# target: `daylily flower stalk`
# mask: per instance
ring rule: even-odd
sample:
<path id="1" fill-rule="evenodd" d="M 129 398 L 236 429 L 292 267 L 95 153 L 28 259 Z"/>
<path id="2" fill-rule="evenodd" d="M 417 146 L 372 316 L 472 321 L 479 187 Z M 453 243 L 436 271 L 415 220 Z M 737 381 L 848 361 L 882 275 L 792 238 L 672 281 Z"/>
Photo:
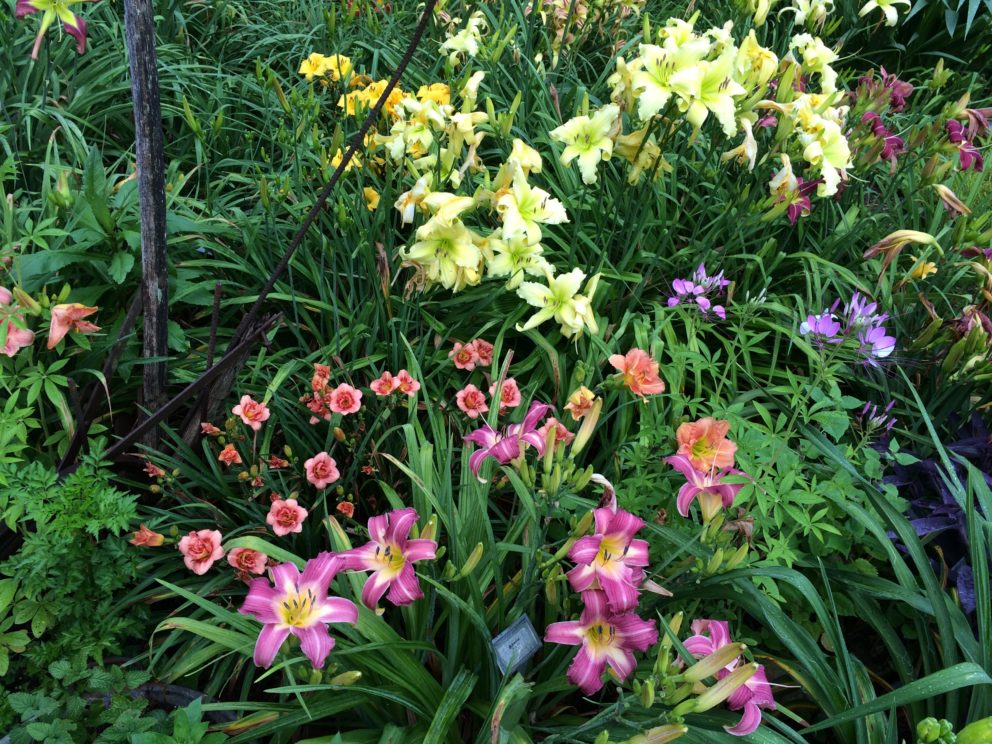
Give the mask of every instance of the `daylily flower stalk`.
<path id="1" fill-rule="evenodd" d="M 267 668 L 272 664 L 280 647 L 291 633 L 300 639 L 301 649 L 316 670 L 322 668 L 335 643 L 328 631 L 328 623 L 357 623 L 358 610 L 354 603 L 344 598 L 328 596 L 329 584 L 345 564 L 340 556 L 325 552 L 308 561 L 302 573 L 291 563 L 280 564 L 269 568 L 272 585 L 267 578 L 254 579 L 250 585 L 249 592 L 239 612 L 254 617 L 264 624 L 256 644 L 253 658 L 256 665 Z"/>
<path id="2" fill-rule="evenodd" d="M 371 540 L 364 546 L 340 553 L 345 570 L 372 571 L 362 591 L 362 603 L 373 610 L 388 589 L 386 598 L 395 605 L 406 605 L 422 597 L 423 593 L 412 564 L 417 561 L 435 559 L 437 544 L 434 540 L 409 538 L 410 530 L 419 517 L 414 508 L 405 508 L 371 518 L 367 524 Z"/>

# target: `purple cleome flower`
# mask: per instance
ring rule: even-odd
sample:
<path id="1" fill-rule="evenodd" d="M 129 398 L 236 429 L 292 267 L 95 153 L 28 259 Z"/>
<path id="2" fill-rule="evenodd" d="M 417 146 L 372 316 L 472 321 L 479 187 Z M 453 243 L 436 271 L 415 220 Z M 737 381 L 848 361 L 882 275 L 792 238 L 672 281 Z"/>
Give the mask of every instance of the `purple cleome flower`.
<path id="1" fill-rule="evenodd" d="M 705 316 L 711 312 L 722 320 L 726 320 L 726 309 L 721 305 L 714 305 L 708 294 L 719 295 L 730 284 L 730 280 L 725 279 L 722 271 L 712 276 L 707 275 L 705 266 L 702 262 L 697 268 L 690 279 L 673 279 L 672 286 L 675 295 L 668 298 L 667 303 L 669 307 L 676 307 L 684 302 L 696 305 Z"/>

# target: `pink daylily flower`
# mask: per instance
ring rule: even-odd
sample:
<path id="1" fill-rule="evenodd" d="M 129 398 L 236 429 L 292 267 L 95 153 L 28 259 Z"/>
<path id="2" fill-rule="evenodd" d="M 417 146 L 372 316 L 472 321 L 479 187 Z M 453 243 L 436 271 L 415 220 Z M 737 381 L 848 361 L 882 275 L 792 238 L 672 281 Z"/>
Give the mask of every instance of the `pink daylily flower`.
<path id="1" fill-rule="evenodd" d="M 485 394 L 473 384 L 468 384 L 466 387 L 456 393 L 456 403 L 458 408 L 470 418 L 474 419 L 487 412 L 489 408 L 486 402 Z"/>
<path id="2" fill-rule="evenodd" d="M 499 412 L 502 413 L 508 408 L 514 408 L 522 402 L 522 397 L 517 382 L 512 378 L 507 377 L 500 388 Z M 497 389 L 497 384 L 493 383 L 489 389 L 490 396 L 495 396 Z"/>
<path id="3" fill-rule="evenodd" d="M 633 650 L 644 651 L 657 642 L 658 634 L 654 622 L 644 620 L 632 613 L 615 614 L 610 612 L 606 593 L 598 591 L 588 591 L 581 594 L 585 606 L 579 620 L 554 623 L 546 628 L 545 642 L 581 646 L 567 673 L 568 679 L 586 694 L 593 694 L 603 687 L 602 676 L 607 665 L 619 680 L 623 682 L 634 670 L 636 666 Z"/>
<path id="4" fill-rule="evenodd" d="M 510 425 L 502 434 L 486 424 L 479 429 L 464 437 L 464 441 L 475 443 L 479 448 L 470 456 L 469 465 L 474 475 L 478 476 L 483 461 L 491 456 L 502 464 L 506 464 L 520 456 L 524 442 L 536 448 L 539 455 L 544 453 L 545 441 L 538 431 L 538 424 L 553 407 L 535 401 L 531 405 L 523 421 L 519 424 Z"/>
<path id="5" fill-rule="evenodd" d="M 361 407 L 362 392 L 344 382 L 332 390 L 329 397 L 329 407 L 332 412 L 347 415 L 355 413 L 359 411 Z"/>
<path id="6" fill-rule="evenodd" d="M 724 727 L 727 732 L 736 736 L 745 736 L 756 730 L 760 724 L 762 716 L 762 709 L 774 710 L 776 706 L 770 684 L 767 679 L 763 665 L 759 665 L 756 673 L 731 695 L 727 701 L 728 707 L 734 711 L 743 709 L 744 713 L 739 723 L 731 727 Z M 688 652 L 698 659 L 708 656 L 722 647 L 731 643 L 728 623 L 724 621 L 697 619 L 690 625 L 694 634 L 683 643 Z M 716 679 L 722 679 L 732 672 L 737 665 L 738 660 L 734 660 L 716 674 Z"/>
<path id="7" fill-rule="evenodd" d="M 77 40 L 77 53 L 81 54 L 85 52 L 87 27 L 86 22 L 69 10 L 68 6 L 88 0 L 17 0 L 15 10 L 15 17 L 19 19 L 37 12 L 43 13 L 41 24 L 31 54 L 31 59 L 37 59 L 43 37 L 52 24 L 57 20 L 61 21 L 64 29 Z"/>
<path id="8" fill-rule="evenodd" d="M 291 533 L 301 533 L 302 525 L 309 512 L 298 504 L 297 499 L 285 499 L 277 499 L 272 502 L 266 520 L 277 536 L 285 536 Z"/>
<path id="9" fill-rule="evenodd" d="M 413 378 L 411 374 L 406 369 L 402 369 L 395 375 L 398 382 L 397 389 L 408 396 L 412 397 L 419 390 L 421 386 L 420 382 Z"/>
<path id="10" fill-rule="evenodd" d="M 493 359 L 494 345 L 482 339 L 476 339 L 467 344 L 472 348 L 476 358 L 476 363 L 480 366 L 486 367 L 491 366 Z"/>
<path id="11" fill-rule="evenodd" d="M 186 567 L 198 575 L 202 575 L 218 560 L 224 556 L 224 551 L 221 545 L 222 541 L 222 535 L 218 530 L 205 530 L 193 531 L 179 540 L 178 547 L 183 556 Z"/>
<path id="12" fill-rule="evenodd" d="M 101 330 L 99 326 L 82 319 L 98 311 L 99 307 L 88 307 L 77 303 L 55 305 L 51 311 L 51 323 L 47 348 L 52 349 L 71 331 L 86 334 Z"/>
<path id="13" fill-rule="evenodd" d="M 256 574 L 264 574 L 268 558 L 266 555 L 258 551 L 246 548 L 235 548 L 230 551 L 227 557 L 229 564 L 240 572 Z"/>
<path id="14" fill-rule="evenodd" d="M 572 586 L 577 592 L 585 592 L 591 589 L 601 589 L 606 595 L 612 612 L 622 612 L 636 607 L 639 595 L 638 586 L 644 578 L 644 566 L 648 565 L 648 545 L 646 541 L 632 537 L 645 525 L 640 518 L 620 508 L 615 512 L 606 507 L 594 510 L 595 534 L 583 536 L 576 541 L 569 552 L 569 558 L 579 564 L 566 574 Z"/>
<path id="15" fill-rule="evenodd" d="M 270 412 L 267 406 L 263 403 L 255 401 L 250 395 L 243 395 L 238 405 L 234 406 L 232 410 L 233 414 L 240 417 L 244 424 L 250 427 L 253 431 L 257 432 L 261 429 L 262 425 L 270 416 Z"/>
<path id="16" fill-rule="evenodd" d="M 34 334 L 31 330 L 20 327 L 24 321 L 23 314 L 10 313 L 10 305 L 14 302 L 13 294 L 4 287 L 0 287 L 0 328 L 6 322 L 6 334 L 0 353 L 12 358 L 20 349 L 30 346 L 34 339 Z"/>
<path id="17" fill-rule="evenodd" d="M 711 521 L 721 508 L 730 508 L 743 485 L 723 483 L 723 478 L 729 475 L 741 475 L 741 472 L 731 468 L 716 470 L 704 473 L 695 469 L 690 458 L 684 455 L 675 455 L 664 458 L 664 461 L 684 475 L 687 481 L 680 489 L 677 498 L 677 509 L 681 516 L 688 517 L 690 504 L 694 499 L 698 499 L 703 520 L 706 524 Z"/>
<path id="18" fill-rule="evenodd" d="M 397 389 L 400 383 L 390 372 L 384 371 L 381 376 L 370 384 L 370 389 L 378 396 L 382 397 L 390 395 L 393 391 Z"/>
<path id="19" fill-rule="evenodd" d="M 336 641 L 328 633 L 328 623 L 357 623 L 358 609 L 354 603 L 344 598 L 328 596 L 329 584 L 344 565 L 340 556 L 325 552 L 308 561 L 302 573 L 291 562 L 270 567 L 269 572 L 274 586 L 265 578 L 253 579 L 248 594 L 239 612 L 253 617 L 264 624 L 255 646 L 254 663 L 258 666 L 267 668 L 271 666 L 279 649 L 290 633 L 300 639 L 301 650 L 316 670 L 322 668 Z"/>
<path id="20" fill-rule="evenodd" d="M 456 368 L 467 371 L 472 371 L 479 360 L 474 347 L 472 343 L 466 344 L 455 342 L 453 348 L 448 355 L 453 361 Z"/>
<path id="21" fill-rule="evenodd" d="M 318 489 L 323 489 L 340 478 L 340 474 L 336 466 L 335 460 L 326 452 L 320 452 L 313 457 L 308 459 L 304 463 L 307 480 Z"/>
<path id="22" fill-rule="evenodd" d="M 362 603 L 373 610 L 388 589 L 386 598 L 395 605 L 406 605 L 422 597 L 423 594 L 412 563 L 435 558 L 437 547 L 436 541 L 425 539 L 412 539 L 408 537 L 411 528 L 418 518 L 417 512 L 411 507 L 370 518 L 368 528 L 371 540 L 366 545 L 340 553 L 344 570 L 373 571 L 362 590 Z"/>

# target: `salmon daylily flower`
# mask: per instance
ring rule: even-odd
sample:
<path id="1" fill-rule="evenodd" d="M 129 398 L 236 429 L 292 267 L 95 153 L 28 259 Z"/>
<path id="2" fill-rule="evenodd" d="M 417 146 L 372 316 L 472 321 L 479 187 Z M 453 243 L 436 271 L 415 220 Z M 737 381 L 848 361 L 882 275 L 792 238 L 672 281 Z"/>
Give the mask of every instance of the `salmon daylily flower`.
<path id="1" fill-rule="evenodd" d="M 494 345 L 480 338 L 472 341 L 467 345 L 472 347 L 476 358 L 476 362 L 479 366 L 486 367 L 491 366 L 493 361 Z"/>
<path id="2" fill-rule="evenodd" d="M 329 401 L 329 407 L 331 411 L 344 415 L 354 414 L 360 410 L 361 406 L 362 392 L 344 382 L 336 387 L 330 392 Z"/>
<path id="3" fill-rule="evenodd" d="M 685 423 L 679 426 L 675 436 L 679 444 L 677 454 L 686 457 L 697 471 L 706 472 L 716 469 L 733 467 L 736 445 L 726 437 L 730 427 L 728 421 L 706 417 L 697 421 Z"/>
<path id="4" fill-rule="evenodd" d="M 34 333 L 30 330 L 22 327 L 24 322 L 23 314 L 9 311 L 15 297 L 12 292 L 0 286 L 0 329 L 6 324 L 6 333 L 0 353 L 12 358 L 20 349 L 30 346 L 34 339 Z"/>
<path id="5" fill-rule="evenodd" d="M 397 388 L 398 391 L 410 397 L 414 396 L 421 386 L 420 382 L 413 378 L 411 374 L 406 369 L 400 369 L 396 377 L 398 383 Z"/>
<path id="6" fill-rule="evenodd" d="M 339 556 L 324 552 L 307 562 L 302 574 L 293 563 L 283 563 L 269 568 L 272 585 L 268 578 L 257 578 L 251 582 L 248 594 L 239 612 L 253 617 L 264 624 L 256 643 L 253 658 L 255 665 L 266 668 L 271 666 L 281 646 L 291 633 L 299 638 L 301 650 L 316 670 L 322 668 L 335 643 L 328 631 L 327 623 L 357 623 L 358 610 L 354 603 L 344 598 L 327 596 L 330 583 L 343 566 L 343 560 Z"/>
<path id="7" fill-rule="evenodd" d="M 566 145 L 560 156 L 561 164 L 567 166 L 574 160 L 578 160 L 579 169 L 584 183 L 588 185 L 596 182 L 597 178 L 596 168 L 601 161 L 608 161 L 612 155 L 614 142 L 611 136 L 620 113 L 619 107 L 615 104 L 608 104 L 589 116 L 576 116 L 550 132 L 551 138 Z"/>
<path id="8" fill-rule="evenodd" d="M 573 420 L 578 421 L 582 419 L 592 408 L 596 397 L 595 393 L 584 386 L 581 386 L 569 396 L 568 401 L 564 408 L 570 412 Z"/>
<path id="9" fill-rule="evenodd" d="M 279 536 L 285 536 L 291 533 L 301 533 L 303 523 L 309 512 L 299 505 L 296 499 L 285 499 L 277 499 L 271 502 L 270 510 L 266 517 L 266 522 L 272 527 L 275 534 Z"/>
<path id="10" fill-rule="evenodd" d="M 472 384 L 468 384 L 466 387 L 456 393 L 456 403 L 458 408 L 470 418 L 474 419 L 485 413 L 489 410 L 484 393 Z"/>
<path id="11" fill-rule="evenodd" d="M 477 362 L 477 356 L 474 347 L 470 344 L 463 344 L 460 342 L 455 342 L 452 350 L 448 353 L 448 357 L 452 359 L 456 368 L 463 370 L 470 371 L 474 370 Z"/>
<path id="12" fill-rule="evenodd" d="M 599 591 L 582 592 L 584 607 L 579 620 L 554 623 L 547 627 L 544 641 L 553 643 L 581 646 L 567 673 L 568 679 L 586 694 L 593 694 L 603 687 L 602 675 L 607 665 L 616 678 L 622 681 L 632 673 L 637 664 L 632 651 L 644 651 L 657 642 L 658 632 L 654 622 L 644 620 L 630 612 L 620 614 L 610 613 L 606 593 Z"/>
<path id="13" fill-rule="evenodd" d="M 522 397 L 517 382 L 512 378 L 505 378 L 499 388 L 500 395 L 499 404 L 499 411 L 502 415 L 506 408 L 514 408 L 521 403 Z M 490 395 L 495 397 L 497 390 L 497 383 L 494 382 L 489 389 Z"/>
<path id="14" fill-rule="evenodd" d="M 336 466 L 335 460 L 326 452 L 321 452 L 313 457 L 306 460 L 304 464 L 307 480 L 318 489 L 323 489 L 340 478 L 340 474 Z"/>
<path id="15" fill-rule="evenodd" d="M 625 355 L 615 354 L 609 357 L 609 363 L 622 374 L 624 383 L 631 392 L 643 398 L 647 395 L 662 394 L 665 390 L 665 382 L 659 378 L 659 363 L 643 350 L 638 348 L 632 348 Z"/>
<path id="16" fill-rule="evenodd" d="M 268 557 L 264 554 L 258 551 L 246 548 L 234 548 L 229 553 L 227 557 L 228 563 L 237 570 L 246 574 L 253 574 L 260 575 L 265 572 Z"/>
<path id="17" fill-rule="evenodd" d="M 732 727 L 724 727 L 727 732 L 736 736 L 745 736 L 755 731 L 761 723 L 762 709 L 774 710 L 776 706 L 771 688 L 762 665 L 758 665 L 756 672 L 727 698 L 727 705 L 732 710 L 744 710 L 739 723 Z M 686 639 L 683 645 L 694 658 L 701 659 L 715 653 L 731 643 L 728 622 L 704 619 L 696 619 L 691 626 L 694 635 Z M 725 678 L 737 668 L 740 659 L 734 659 L 714 675 L 719 680 Z"/>
<path id="18" fill-rule="evenodd" d="M 52 349 L 71 331 L 86 334 L 101 330 L 99 326 L 83 319 L 98 311 L 99 307 L 88 307 L 78 303 L 60 304 L 53 307 L 51 313 L 51 323 L 47 348 Z"/>
<path id="19" fill-rule="evenodd" d="M 224 551 L 221 545 L 222 541 L 222 535 L 218 530 L 205 530 L 193 531 L 179 540 L 178 547 L 183 556 L 186 567 L 198 575 L 203 575 L 213 564 L 217 560 L 224 556 Z"/>
<path id="20" fill-rule="evenodd" d="M 690 504 L 694 500 L 698 500 L 703 521 L 708 524 L 722 508 L 729 508 L 743 485 L 723 483 L 723 478 L 729 475 L 740 475 L 739 471 L 730 469 L 702 472 L 695 468 L 689 458 L 683 455 L 677 455 L 664 458 L 666 462 L 685 476 L 687 482 L 680 488 L 677 498 L 677 509 L 681 516 L 688 517 Z"/>
<path id="21" fill-rule="evenodd" d="M 648 566 L 648 545 L 646 541 L 632 537 L 645 525 L 640 518 L 620 508 L 615 512 L 607 508 L 594 509 L 595 534 L 583 536 L 576 541 L 569 552 L 569 558 L 579 564 L 566 575 L 575 591 L 584 592 L 594 588 L 605 592 L 611 611 L 618 612 L 633 609 L 638 603 L 639 592 L 637 587 L 644 579 L 644 566 Z"/>
<path id="22" fill-rule="evenodd" d="M 146 525 L 142 523 L 138 531 L 133 534 L 132 539 L 127 542 L 135 546 L 156 547 L 163 545 L 165 538 L 163 534 L 152 531 Z"/>
<path id="23" fill-rule="evenodd" d="M 227 443 L 218 456 L 218 460 L 228 466 L 236 464 L 242 464 L 242 459 L 233 443 Z"/>
<path id="24" fill-rule="evenodd" d="M 586 276 L 582 269 L 576 268 L 570 272 L 556 276 L 546 275 L 548 286 L 532 282 L 522 282 L 516 293 L 529 304 L 540 309 L 525 324 L 516 326 L 518 331 L 525 331 L 536 327 L 545 321 L 553 317 L 560 323 L 562 336 L 571 337 L 579 337 L 587 327 L 593 333 L 598 332 L 598 325 L 592 310 L 591 303 L 600 277 L 598 273 L 587 281 L 583 294 L 579 293 L 582 283 Z"/>
<path id="25" fill-rule="evenodd" d="M 399 381 L 388 371 L 384 371 L 381 376 L 370 384 L 370 389 L 378 396 L 388 396 L 399 387 Z"/>
<path id="26" fill-rule="evenodd" d="M 260 430 L 262 425 L 270 416 L 270 412 L 267 406 L 263 403 L 257 402 L 248 395 L 243 395 L 239 404 L 232 409 L 233 414 L 240 417 L 242 421 L 254 431 L 256 432 Z"/>
<path id="27" fill-rule="evenodd" d="M 19 19 L 39 11 L 43 14 L 42 19 L 31 54 L 32 59 L 37 59 L 43 37 L 47 31 L 56 20 L 60 21 L 65 31 L 75 38 L 77 43 L 77 53 L 83 54 L 86 48 L 87 28 L 86 22 L 70 10 L 69 6 L 89 0 L 17 0 L 15 10 L 15 17 Z"/>
<path id="28" fill-rule="evenodd" d="M 432 539 L 409 539 L 409 532 L 419 516 L 414 508 L 405 508 L 370 518 L 368 528 L 371 540 L 366 545 L 340 553 L 345 570 L 372 571 L 362 591 L 362 603 L 373 610 L 388 589 L 386 598 L 395 605 L 406 605 L 422 597 L 423 593 L 412 563 L 435 558 L 437 543 Z"/>

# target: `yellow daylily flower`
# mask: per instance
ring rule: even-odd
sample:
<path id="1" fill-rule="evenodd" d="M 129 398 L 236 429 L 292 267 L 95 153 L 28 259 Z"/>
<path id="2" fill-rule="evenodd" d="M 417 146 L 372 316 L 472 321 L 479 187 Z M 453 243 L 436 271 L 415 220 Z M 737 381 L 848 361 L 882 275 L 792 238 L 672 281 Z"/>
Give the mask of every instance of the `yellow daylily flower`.
<path id="1" fill-rule="evenodd" d="M 422 102 L 431 101 L 441 106 L 445 106 L 450 105 L 450 89 L 448 85 L 444 83 L 431 83 L 433 84 L 420 86 L 417 92 L 417 99 Z"/>
<path id="2" fill-rule="evenodd" d="M 914 256 L 909 257 L 915 262 L 910 270 L 910 276 L 918 280 L 924 280 L 929 276 L 937 273 L 938 270 L 935 263 L 922 260 Z"/>
<path id="3" fill-rule="evenodd" d="M 467 284 L 478 282 L 483 256 L 476 242 L 477 238 L 458 218 L 448 222 L 433 218 L 416 230 L 417 242 L 401 253 L 402 257 L 422 267 L 428 280 L 441 283 L 443 287 L 457 291 Z"/>
<path id="4" fill-rule="evenodd" d="M 799 132 L 799 139 L 805 147 L 803 157 L 814 166 L 818 167 L 824 182 L 817 187 L 817 195 L 822 197 L 831 196 L 836 193 L 842 176 L 847 168 L 852 166 L 849 144 L 840 127 L 837 123 L 819 116 L 814 115 L 810 118 L 809 127 Z"/>
<path id="5" fill-rule="evenodd" d="M 394 205 L 401 215 L 401 224 L 413 224 L 416 209 L 421 206 L 423 201 L 431 192 L 432 178 L 432 174 L 426 174 L 418 179 L 414 184 L 413 188 L 400 195 Z"/>
<path id="6" fill-rule="evenodd" d="M 543 166 L 542 158 L 539 152 L 525 143 L 520 138 L 515 138 L 513 141 L 510 155 L 508 160 L 514 160 L 527 177 L 532 173 L 538 173 L 542 172 Z"/>
<path id="7" fill-rule="evenodd" d="M 550 132 L 552 139 L 567 144 L 560 157 L 560 162 L 566 166 L 577 159 L 584 184 L 594 184 L 597 178 L 596 169 L 599 162 L 609 160 L 612 155 L 614 143 L 610 136 L 619 115 L 619 107 L 615 104 L 608 104 L 591 116 L 576 116 Z"/>
<path id="8" fill-rule="evenodd" d="M 509 290 L 516 289 L 522 283 L 525 274 L 536 276 L 542 276 L 553 272 L 553 267 L 543 256 L 543 246 L 539 243 L 528 243 L 524 237 L 519 237 L 506 241 L 499 238 L 497 232 L 487 240 L 487 248 L 491 255 L 487 257 L 487 274 L 492 277 L 510 277 L 505 286 Z"/>
<path id="9" fill-rule="evenodd" d="M 369 211 L 373 211 L 377 209 L 380 201 L 380 194 L 373 187 L 363 187 L 363 196 L 366 203 L 366 206 Z"/>

